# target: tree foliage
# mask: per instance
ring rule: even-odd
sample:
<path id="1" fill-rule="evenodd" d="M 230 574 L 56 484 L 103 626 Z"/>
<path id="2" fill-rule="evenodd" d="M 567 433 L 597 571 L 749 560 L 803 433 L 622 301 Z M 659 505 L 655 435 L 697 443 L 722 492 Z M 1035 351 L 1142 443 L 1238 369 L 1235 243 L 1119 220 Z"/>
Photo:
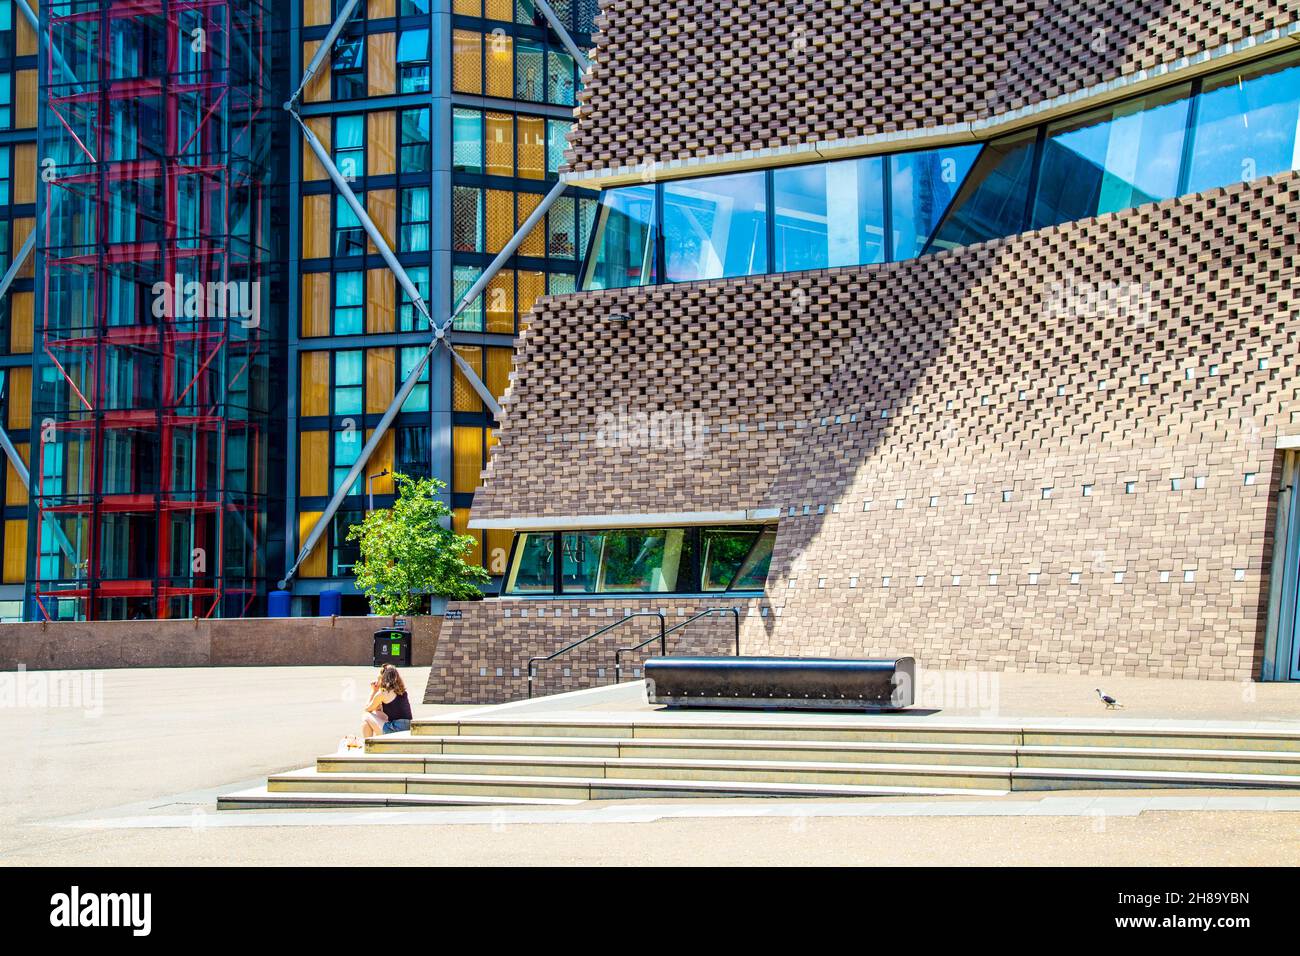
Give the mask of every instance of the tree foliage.
<path id="1" fill-rule="evenodd" d="M 404 615 L 418 611 L 426 595 L 458 600 L 473 600 L 483 597 L 477 585 L 489 581 L 488 571 L 465 560 L 477 543 L 471 535 L 458 535 L 448 527 L 451 511 L 438 496 L 446 484 L 433 478 L 413 478 L 396 472 L 393 476 L 398 495 L 393 507 L 369 512 L 361 524 L 350 526 L 346 540 L 359 542 L 360 556 L 353 569 L 357 585 L 368 597 L 373 614 Z"/>

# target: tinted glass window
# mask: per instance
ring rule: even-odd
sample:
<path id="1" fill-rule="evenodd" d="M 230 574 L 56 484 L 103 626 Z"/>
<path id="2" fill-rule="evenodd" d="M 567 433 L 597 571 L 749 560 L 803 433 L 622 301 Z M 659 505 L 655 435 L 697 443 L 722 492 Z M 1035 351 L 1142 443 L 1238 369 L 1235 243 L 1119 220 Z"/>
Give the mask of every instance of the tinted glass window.
<path id="1" fill-rule="evenodd" d="M 516 547 L 514 560 L 505 591 L 513 593 L 554 593 L 553 537 L 550 532 L 521 534 Z"/>
<path id="2" fill-rule="evenodd" d="M 775 267 L 778 272 L 882 262 L 885 257 L 883 159 L 873 158 L 786 168 L 773 171 L 775 231 Z"/>
<path id="3" fill-rule="evenodd" d="M 602 195 L 592 255 L 584 282 L 584 289 L 606 289 L 645 285 L 655 281 L 654 250 L 654 186 L 632 186 L 608 191 Z"/>
<path id="4" fill-rule="evenodd" d="M 980 150 L 980 145 L 968 145 L 897 155 L 890 158 L 890 183 L 893 244 L 892 258 L 896 260 L 911 258 L 918 256 L 952 202 Z"/>
<path id="5" fill-rule="evenodd" d="M 1030 131 L 991 142 L 984 147 L 951 209 L 947 214 L 928 251 L 948 249 L 1012 235 L 1024 229 L 1036 132 Z"/>
<path id="6" fill-rule="evenodd" d="M 1125 209 L 1176 196 L 1191 86 L 1185 85 L 1166 92 L 1049 126 L 1035 204 L 1034 227 L 1048 226 Z"/>
<path id="7" fill-rule="evenodd" d="M 663 188 L 663 219 L 666 279 L 671 282 L 701 280 L 758 274 L 767 271 L 766 210 L 765 173 L 755 172 L 665 184 Z"/>

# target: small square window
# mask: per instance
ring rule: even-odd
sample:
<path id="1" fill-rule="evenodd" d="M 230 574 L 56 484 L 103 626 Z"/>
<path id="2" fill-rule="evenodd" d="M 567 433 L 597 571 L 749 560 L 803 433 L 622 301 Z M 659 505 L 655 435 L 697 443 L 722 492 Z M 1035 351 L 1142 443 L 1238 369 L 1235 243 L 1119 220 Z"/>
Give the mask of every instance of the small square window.
<path id="1" fill-rule="evenodd" d="M 1081 572 L 1076 571 L 1070 572 L 1069 579 L 1071 584 L 1079 584 L 1081 581 Z"/>
<path id="2" fill-rule="evenodd" d="M 975 493 L 971 492 L 964 493 L 964 504 L 969 505 L 974 503 L 975 497 Z"/>
<path id="3" fill-rule="evenodd" d="M 1011 502 L 1012 498 L 1012 490 L 1003 490 L 1001 494 L 1001 499 L 1003 503 Z"/>
<path id="4" fill-rule="evenodd" d="M 1195 476 L 1194 481 L 1194 487 L 1198 490 L 1202 490 L 1206 488 L 1207 484 L 1207 476 Z"/>
<path id="5" fill-rule="evenodd" d="M 1255 484 L 1257 475 L 1253 472 L 1248 472 L 1244 474 L 1244 485 L 1250 486 Z"/>
<path id="6" fill-rule="evenodd" d="M 1196 573 L 1195 570 L 1187 569 L 1183 573 L 1183 581 L 1186 583 L 1190 583 L 1194 582 Z"/>
<path id="7" fill-rule="evenodd" d="M 1028 583 L 1031 585 L 1037 585 L 1039 581 L 1040 572 L 1030 572 L 1028 575 Z"/>
<path id="8" fill-rule="evenodd" d="M 1139 383 L 1142 385 L 1148 385 L 1150 381 L 1150 377 L 1148 373 L 1141 373 L 1139 377 Z"/>
<path id="9" fill-rule="evenodd" d="M 1168 583 L 1170 579 L 1170 572 L 1166 570 L 1159 571 L 1159 579 L 1160 583 Z"/>
<path id="10" fill-rule="evenodd" d="M 937 507 L 938 503 L 938 496 L 933 495 L 929 497 L 928 506 L 931 508 Z"/>
<path id="11" fill-rule="evenodd" d="M 1137 489 L 1137 481 L 1125 481 L 1125 494 L 1135 494 Z"/>
<path id="12" fill-rule="evenodd" d="M 1041 489 L 1041 496 L 1044 500 L 1052 498 L 1053 488 L 1051 487 L 1045 487 Z"/>
<path id="13" fill-rule="evenodd" d="M 817 581 L 817 589 L 824 589 L 826 586 L 826 578 L 820 576 Z"/>
<path id="14" fill-rule="evenodd" d="M 924 585 L 925 579 L 925 575 L 918 575 L 915 579 L 915 586 L 920 587 Z"/>
<path id="15" fill-rule="evenodd" d="M 1269 360 L 1266 358 L 1262 358 L 1258 360 L 1257 366 L 1259 370 L 1264 370 L 1268 369 L 1269 365 Z"/>
<path id="16" fill-rule="evenodd" d="M 1234 581 L 1245 581 L 1246 569 L 1242 568 L 1234 569 Z"/>
<path id="17" fill-rule="evenodd" d="M 1114 572 L 1114 583 L 1118 584 L 1123 583 L 1125 576 L 1125 571 L 1119 570 Z"/>
<path id="18" fill-rule="evenodd" d="M 1183 479 L 1179 478 L 1170 478 L 1170 485 L 1171 491 L 1180 491 L 1182 488 L 1182 483 Z"/>
<path id="19" fill-rule="evenodd" d="M 895 501 L 895 509 L 900 510 L 904 508 L 905 504 L 905 498 L 897 498 Z"/>
<path id="20" fill-rule="evenodd" d="M 1023 389 L 1018 391 L 1018 400 L 1027 400 L 1027 391 Z"/>
<path id="21" fill-rule="evenodd" d="M 848 584 L 849 588 L 857 588 L 859 579 L 857 575 L 852 575 L 854 576 L 850 576 Z"/>
<path id="22" fill-rule="evenodd" d="M 1064 396 L 1066 393 L 1066 389 L 1064 385 L 1062 385 L 1057 387 L 1056 394 L 1058 396 Z"/>
<path id="23" fill-rule="evenodd" d="M 867 500 L 863 502 L 862 509 L 865 512 L 871 510 L 872 500 Z"/>
<path id="24" fill-rule="evenodd" d="M 988 577 L 988 581 L 990 585 L 997 585 L 999 577 L 999 572 L 990 572 Z"/>
<path id="25" fill-rule="evenodd" d="M 961 582 L 961 575 L 957 574 L 952 576 L 952 586 L 960 586 Z"/>
<path id="26" fill-rule="evenodd" d="M 882 576 L 882 587 L 888 588 L 891 584 L 891 576 Z"/>
<path id="27" fill-rule="evenodd" d="M 1193 380 L 1195 376 L 1195 370 L 1192 366 L 1184 369 L 1184 376 L 1185 380 Z"/>
<path id="28" fill-rule="evenodd" d="M 1084 484 L 1082 487 L 1082 497 L 1091 497 L 1093 493 L 1094 484 Z"/>

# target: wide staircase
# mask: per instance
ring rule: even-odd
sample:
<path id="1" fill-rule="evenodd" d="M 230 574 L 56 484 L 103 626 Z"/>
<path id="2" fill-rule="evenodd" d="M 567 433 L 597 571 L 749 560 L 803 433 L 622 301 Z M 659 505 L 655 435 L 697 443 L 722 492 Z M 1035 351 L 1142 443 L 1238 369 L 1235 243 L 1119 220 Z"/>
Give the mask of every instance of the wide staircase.
<path id="1" fill-rule="evenodd" d="M 265 786 L 220 797 L 219 808 L 483 805 L 569 805 L 588 800 L 720 797 L 996 796 L 1012 791 L 1165 788 L 1300 788 L 1300 733 L 1231 727 L 1174 728 L 1133 723 L 1067 727 L 1054 723 L 937 723 L 913 717 L 651 712 L 601 717 L 479 715 L 415 721 L 410 732 L 369 739 L 364 750 L 320 756 L 313 767 L 271 776 Z"/>

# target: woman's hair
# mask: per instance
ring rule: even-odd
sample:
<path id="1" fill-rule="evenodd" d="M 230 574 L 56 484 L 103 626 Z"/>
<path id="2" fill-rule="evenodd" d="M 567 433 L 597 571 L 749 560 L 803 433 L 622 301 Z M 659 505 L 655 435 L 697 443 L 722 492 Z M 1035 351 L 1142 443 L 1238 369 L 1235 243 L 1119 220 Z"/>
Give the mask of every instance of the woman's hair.
<path id="1" fill-rule="evenodd" d="M 379 675 L 379 686 L 386 690 L 390 690 L 399 695 L 406 693 L 406 688 L 397 668 L 391 664 L 384 664 Z"/>

